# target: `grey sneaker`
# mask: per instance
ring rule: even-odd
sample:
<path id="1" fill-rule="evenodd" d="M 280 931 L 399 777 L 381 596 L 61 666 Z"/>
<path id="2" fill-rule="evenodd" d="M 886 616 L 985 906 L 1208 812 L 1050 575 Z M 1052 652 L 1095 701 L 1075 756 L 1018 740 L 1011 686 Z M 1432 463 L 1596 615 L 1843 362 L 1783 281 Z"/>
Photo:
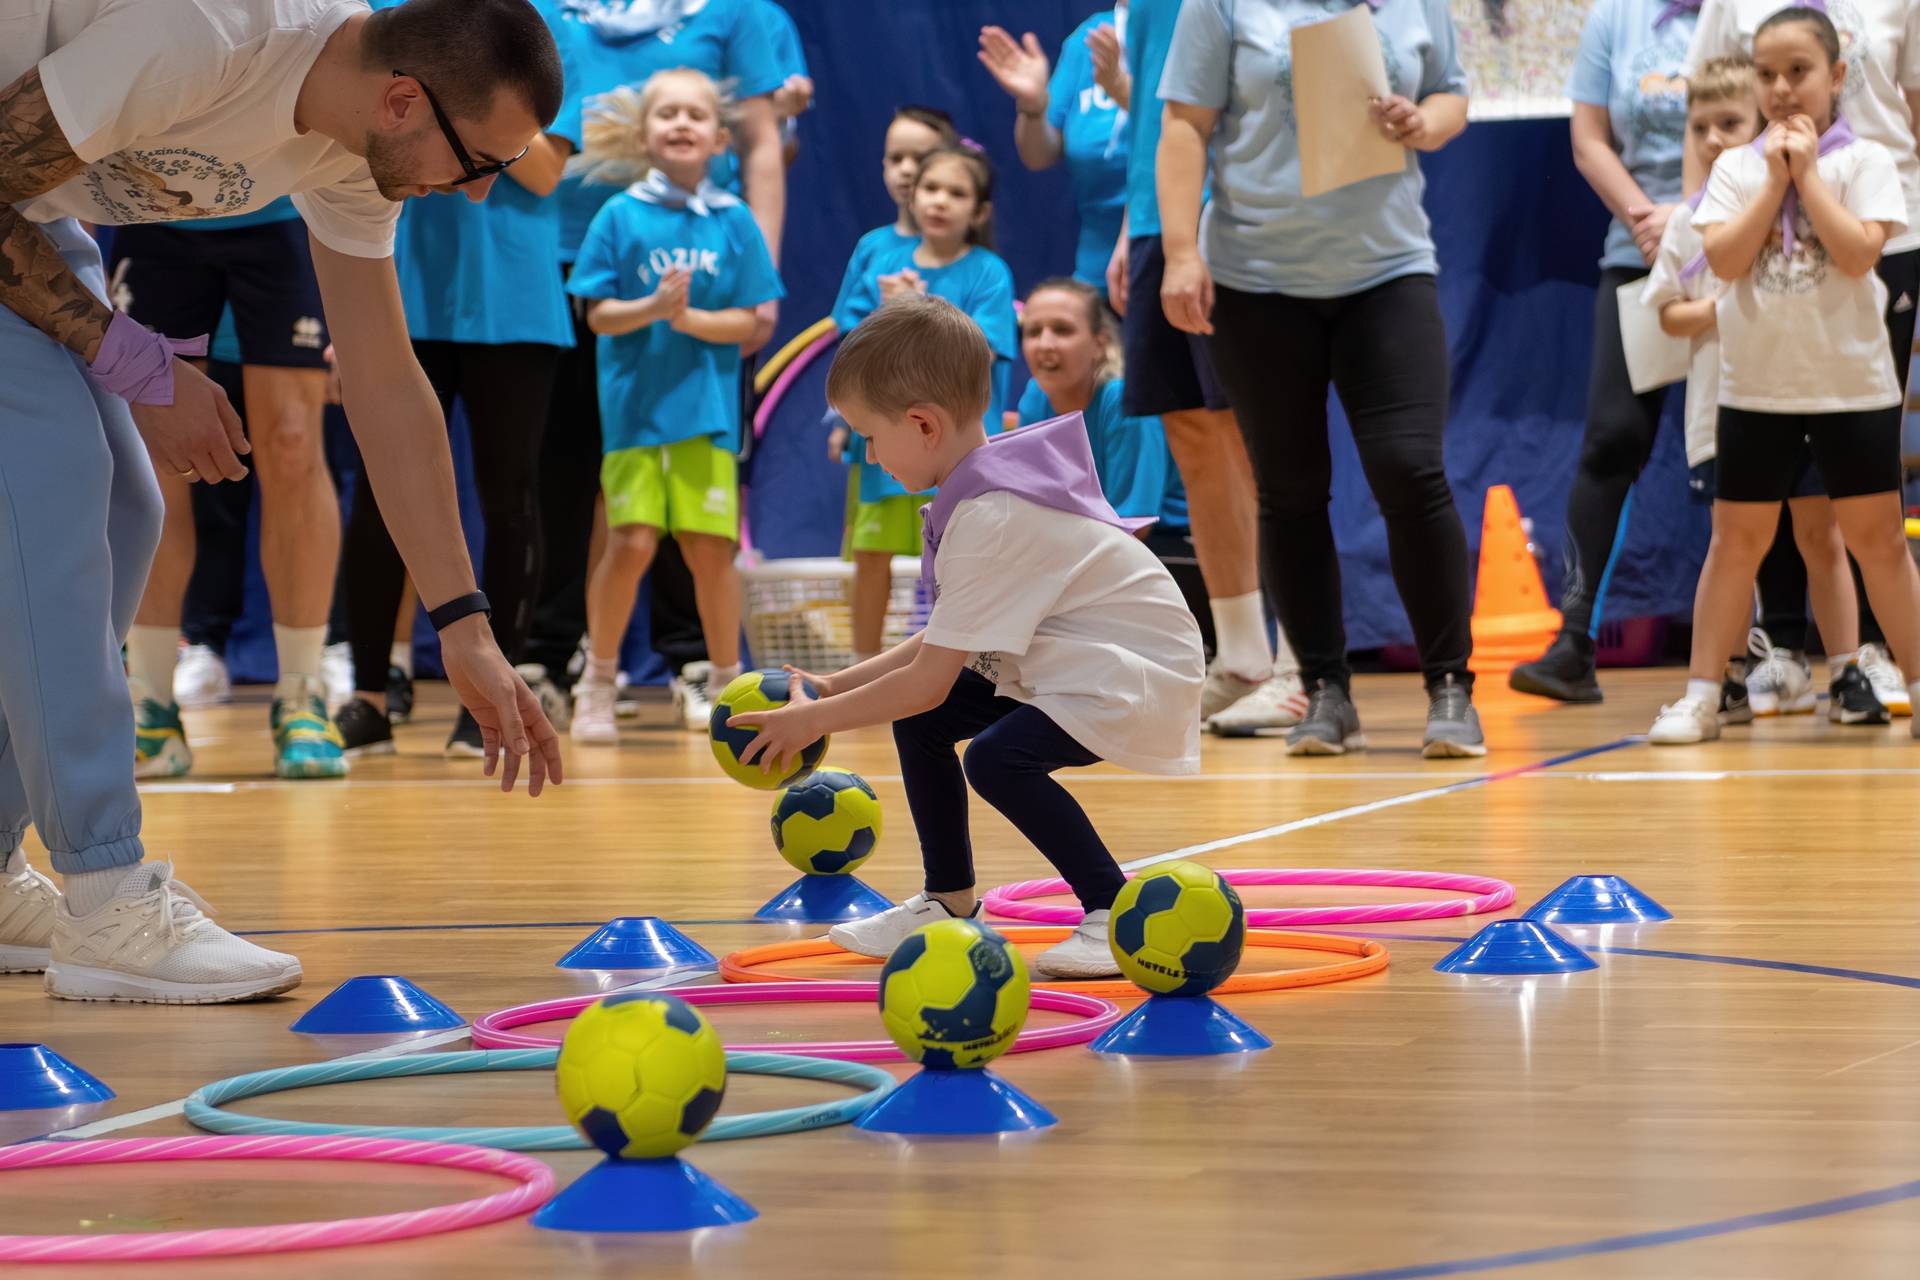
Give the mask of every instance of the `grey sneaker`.
<path id="1" fill-rule="evenodd" d="M 1430 702 L 1422 754 L 1430 759 L 1485 756 L 1486 747 L 1478 716 L 1472 704 L 1470 688 L 1458 682 L 1457 677 L 1449 675 L 1429 690 Z"/>
<path id="2" fill-rule="evenodd" d="M 1288 755 L 1342 755 L 1347 749 L 1365 746 L 1356 710 L 1345 688 L 1323 680 L 1310 693 L 1305 718 L 1287 734 L 1286 748 Z"/>

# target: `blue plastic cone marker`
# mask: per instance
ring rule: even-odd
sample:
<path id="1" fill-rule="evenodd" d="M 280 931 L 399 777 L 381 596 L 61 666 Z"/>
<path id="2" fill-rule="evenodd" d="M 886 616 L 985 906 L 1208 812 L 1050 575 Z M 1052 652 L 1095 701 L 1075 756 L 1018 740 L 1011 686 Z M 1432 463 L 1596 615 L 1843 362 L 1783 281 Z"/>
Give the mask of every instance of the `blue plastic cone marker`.
<path id="1" fill-rule="evenodd" d="M 1033 1130 L 1053 1126 L 1057 1119 L 1047 1110 L 996 1075 L 982 1068 L 946 1070 L 923 1069 L 902 1083 L 854 1123 L 864 1131 L 908 1135 L 982 1135 Z"/>
<path id="2" fill-rule="evenodd" d="M 402 976 L 370 975 L 348 979 L 291 1025 L 293 1032 L 317 1035 L 370 1035 L 420 1032 L 455 1028 L 465 1025 L 465 1019 L 416 984 Z"/>
<path id="3" fill-rule="evenodd" d="M 1594 969 L 1597 963 L 1585 952 L 1543 924 L 1525 919 L 1494 922 L 1488 925 L 1433 966 L 1439 972 L 1486 975 L 1529 975 L 1565 973 Z"/>
<path id="4" fill-rule="evenodd" d="M 863 919 L 889 909 L 893 903 L 851 875 L 807 874 L 765 903 L 755 914 L 755 919 L 793 923 L 835 923 Z"/>
<path id="5" fill-rule="evenodd" d="M 556 963 L 556 967 L 567 969 L 611 970 L 652 969 L 715 964 L 717 960 L 711 952 L 658 916 L 614 918 L 570 950 Z"/>
<path id="6" fill-rule="evenodd" d="M 674 1232 L 743 1223 L 758 1217 L 757 1210 L 706 1174 L 677 1157 L 640 1160 L 609 1159 L 593 1167 L 541 1208 L 531 1219 L 535 1227 L 564 1231 L 604 1233 Z"/>
<path id="7" fill-rule="evenodd" d="M 1088 1046 L 1093 1052 L 1130 1055 L 1197 1056 L 1256 1052 L 1270 1048 L 1273 1042 L 1210 997 L 1181 997 L 1153 995 L 1131 1014 L 1105 1032 Z"/>
<path id="8" fill-rule="evenodd" d="M 1526 912 L 1524 918 L 1554 924 L 1630 925 L 1670 920 L 1673 914 L 1622 877 L 1607 875 L 1587 875 L 1569 878 Z"/>
<path id="9" fill-rule="evenodd" d="M 25 1043 L 0 1043 L 0 1111 L 58 1108 L 103 1102 L 117 1096 L 108 1086 L 43 1044 Z"/>

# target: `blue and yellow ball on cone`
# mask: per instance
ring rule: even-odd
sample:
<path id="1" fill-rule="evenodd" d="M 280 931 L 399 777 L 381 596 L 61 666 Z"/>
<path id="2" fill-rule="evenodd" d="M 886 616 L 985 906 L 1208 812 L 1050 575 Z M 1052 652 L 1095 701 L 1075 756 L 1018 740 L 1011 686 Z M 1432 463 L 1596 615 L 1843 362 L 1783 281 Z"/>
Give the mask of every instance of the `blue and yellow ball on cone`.
<path id="1" fill-rule="evenodd" d="M 1127 978 L 1151 994 L 1178 996 L 1205 995 L 1233 973 L 1241 957 L 1246 932 L 1244 908 L 1234 888 L 1210 868 L 1188 861 L 1174 861 L 1155 867 L 1128 881 L 1113 904 L 1109 935 L 1112 953 Z"/>
<path id="2" fill-rule="evenodd" d="M 869 859 L 882 832 L 881 805 L 871 785 L 849 770 L 823 766 L 802 782 L 784 791 L 774 805 L 771 824 L 774 843 L 783 858 L 801 872 L 814 875 L 838 875 L 851 873 Z"/>
<path id="3" fill-rule="evenodd" d="M 567 1119 L 595 1146 L 614 1158 L 643 1159 L 671 1156 L 696 1141 L 712 1121 L 723 1100 L 726 1084 L 725 1050 L 716 1031 L 698 1010 L 673 996 L 651 991 L 611 995 L 582 1011 L 571 1024 L 559 1050 L 556 1069 L 556 1089 Z"/>
<path id="4" fill-rule="evenodd" d="M 1010 1047 L 1024 1024 L 1029 1010 L 1030 980 L 1024 960 L 1002 935 L 972 920 L 954 918 L 922 926 L 898 945 L 881 970 L 879 1000 L 882 1020 L 890 1036 L 908 1058 L 934 1070 L 982 1067 Z"/>
<path id="5" fill-rule="evenodd" d="M 721 768 L 736 781 L 758 790 L 773 790 L 794 785 L 811 775 L 825 757 L 830 738 L 823 736 L 802 750 L 797 760 L 789 760 L 786 771 L 766 772 L 760 759 L 748 764 L 742 757 L 758 734 L 755 727 L 729 727 L 728 722 L 734 716 L 778 709 L 787 705 L 792 677 L 784 670 L 763 670 L 743 673 L 727 685 L 714 704 L 709 726 L 712 751 Z M 817 698 L 818 692 L 809 683 L 807 693 Z"/>

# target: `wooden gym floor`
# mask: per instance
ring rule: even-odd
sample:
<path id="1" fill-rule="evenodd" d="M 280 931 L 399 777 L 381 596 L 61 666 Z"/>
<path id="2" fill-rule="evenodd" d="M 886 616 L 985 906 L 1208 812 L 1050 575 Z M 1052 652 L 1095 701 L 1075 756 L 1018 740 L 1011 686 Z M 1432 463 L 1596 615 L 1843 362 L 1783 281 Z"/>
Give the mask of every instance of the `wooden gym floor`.
<path id="1" fill-rule="evenodd" d="M 1232 999 L 1233 1007 L 1276 1041 L 1273 1051 L 1234 1060 L 1109 1061 L 1075 1048 L 1003 1058 L 995 1068 L 1060 1115 L 1057 1129 L 1021 1140 L 893 1144 L 843 1129 L 695 1147 L 692 1158 L 762 1211 L 750 1226 L 670 1238 L 566 1237 L 518 1223 L 350 1252 L 142 1266 L 149 1276 L 381 1276 L 1186 1277 L 1911 1277 L 1920 1273 L 1920 1024 L 1920 749 L 1906 729 L 1843 729 L 1806 717 L 1737 730 L 1700 749 L 1652 749 L 1636 741 L 1682 674 L 1609 672 L 1604 706 L 1558 709 L 1487 685 L 1480 704 L 1494 752 L 1484 761 L 1424 763 L 1416 753 L 1423 701 L 1411 676 L 1364 679 L 1358 699 L 1375 747 L 1340 761 L 1290 761 L 1272 741 L 1208 742 L 1203 777 L 1166 781 L 1098 769 L 1072 783 L 1122 860 L 1224 839 L 1213 866 L 1435 868 L 1511 879 L 1523 908 L 1571 873 L 1618 872 L 1666 904 L 1675 920 L 1635 931 L 1566 930 L 1602 950 L 1597 971 L 1555 978 L 1461 978 L 1434 973 L 1432 963 L 1483 919 L 1388 925 L 1391 969 L 1350 984 Z M 94 1128 L 146 1136 L 189 1132 L 172 1103 L 200 1084 L 238 1072 L 350 1054 L 365 1045 L 315 1042 L 287 1031 L 296 1015 L 354 973 L 407 974 L 469 1017 L 510 1004 L 592 989 L 552 962 L 595 923 L 623 913 L 668 916 L 716 952 L 799 933 L 748 919 L 792 875 L 767 842 L 768 799 L 722 779 L 698 736 L 631 729 L 620 751 L 570 751 L 570 784 L 537 801 L 490 791 L 473 764 L 439 758 L 452 705 L 434 685 L 397 758 L 360 763 L 348 783 L 277 783 L 268 778 L 264 703 L 189 714 L 200 766 L 190 779 L 147 789 L 148 846 L 215 902 L 225 922 L 302 956 L 308 980 L 294 996 L 252 1006 L 165 1008 L 49 1002 L 33 978 L 0 978 L 0 1040 L 47 1042 L 119 1091 Z M 362 1215 L 446 1202 L 498 1184 L 449 1171 L 201 1165 L 8 1174 L 0 1185 L 0 1233 L 147 1230 Z M 342 1085 L 239 1104 L 264 1115 L 424 1125 L 558 1122 L 546 1075 L 520 1074 Z M 895 898 L 917 886 L 913 839 L 887 737 L 868 732 L 836 742 L 832 758 L 875 782 L 890 825 L 863 878 Z M 726 1010 L 716 1020 L 727 1039 L 876 1037 L 870 1008 Z M 996 815 L 975 806 L 983 885 L 1045 873 Z M 736 1078 L 727 1113 L 834 1097 L 837 1087 Z M 1384 900 L 1378 892 L 1250 890 L 1249 905 Z M 1250 954 L 1248 967 L 1310 962 L 1305 953 Z M 9 1275 L 78 1275 L 81 1268 L 10 1268 Z M 564 1180 L 590 1160 L 552 1157 Z"/>

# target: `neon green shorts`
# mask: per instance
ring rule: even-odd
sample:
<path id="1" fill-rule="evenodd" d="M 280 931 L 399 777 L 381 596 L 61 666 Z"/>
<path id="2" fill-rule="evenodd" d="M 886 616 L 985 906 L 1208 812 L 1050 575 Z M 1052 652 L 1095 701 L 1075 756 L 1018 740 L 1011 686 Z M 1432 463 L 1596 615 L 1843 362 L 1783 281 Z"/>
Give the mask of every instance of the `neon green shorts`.
<path id="1" fill-rule="evenodd" d="M 737 542 L 739 534 L 739 494 L 736 456 L 716 446 L 710 437 L 697 437 L 666 445 L 612 450 L 604 455 L 601 476 L 609 526 L 646 525 L 672 533 L 708 534 Z"/>
<path id="2" fill-rule="evenodd" d="M 930 495 L 914 494 L 895 495 L 875 502 L 861 502 L 858 497 L 858 472 L 854 471 L 849 480 L 846 523 L 845 554 L 850 555 L 855 552 L 884 552 L 889 554 L 910 556 L 920 554 L 923 546 L 921 510 L 931 499 Z"/>

